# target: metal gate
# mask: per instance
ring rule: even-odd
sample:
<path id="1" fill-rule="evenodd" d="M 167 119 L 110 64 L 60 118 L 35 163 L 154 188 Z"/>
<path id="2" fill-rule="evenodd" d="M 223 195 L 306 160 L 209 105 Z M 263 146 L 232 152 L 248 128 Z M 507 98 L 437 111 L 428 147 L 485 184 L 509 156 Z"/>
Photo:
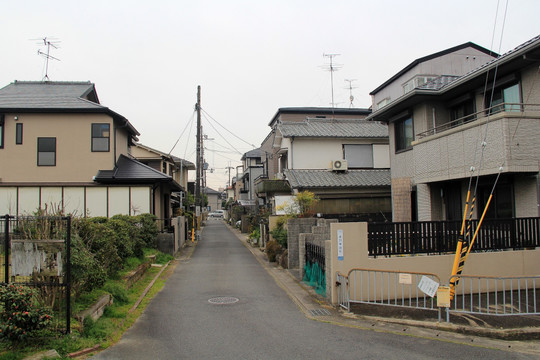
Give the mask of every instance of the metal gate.
<path id="1" fill-rule="evenodd" d="M 0 218 L 0 238 L 2 242 L 2 251 L 0 271 L 0 281 L 4 284 L 15 284 L 35 288 L 40 306 L 46 307 L 53 315 L 53 330 L 66 333 L 70 333 L 70 325 L 71 305 L 70 301 L 71 289 L 71 217 L 36 216 L 32 217 L 18 217 L 5 215 Z"/>

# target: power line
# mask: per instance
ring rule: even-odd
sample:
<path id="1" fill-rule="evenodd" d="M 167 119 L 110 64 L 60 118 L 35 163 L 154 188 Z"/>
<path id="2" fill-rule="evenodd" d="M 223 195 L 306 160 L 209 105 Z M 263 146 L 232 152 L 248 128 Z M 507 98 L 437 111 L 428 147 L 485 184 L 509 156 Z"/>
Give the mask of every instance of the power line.
<path id="1" fill-rule="evenodd" d="M 201 109 L 206 116 L 207 116 L 217 124 L 232 135 L 243 142 L 253 147 L 253 148 L 257 148 L 258 147 L 254 145 L 249 143 L 231 131 L 221 124 L 203 109 Z M 232 145 L 231 146 L 234 148 Z"/>

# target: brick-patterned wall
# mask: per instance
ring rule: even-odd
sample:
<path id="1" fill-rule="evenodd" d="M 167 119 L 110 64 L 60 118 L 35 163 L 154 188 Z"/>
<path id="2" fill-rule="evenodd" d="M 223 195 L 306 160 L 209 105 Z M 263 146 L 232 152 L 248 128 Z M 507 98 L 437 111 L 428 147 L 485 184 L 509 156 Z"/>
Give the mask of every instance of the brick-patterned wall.
<path id="1" fill-rule="evenodd" d="M 294 219 L 289 219 L 287 223 L 288 239 L 288 269 L 299 269 L 299 234 L 304 233 L 311 233 L 311 228 L 316 225 L 318 219 L 314 218 L 298 218 Z"/>
<path id="2" fill-rule="evenodd" d="M 515 217 L 537 217 L 539 212 L 538 207 L 537 184 L 537 177 L 520 177 L 516 176 L 514 182 L 515 213 Z"/>
<path id="3" fill-rule="evenodd" d="M 392 193 L 393 215 L 393 222 L 400 222 L 411 221 L 411 179 L 407 177 L 405 178 L 392 178 Z"/>

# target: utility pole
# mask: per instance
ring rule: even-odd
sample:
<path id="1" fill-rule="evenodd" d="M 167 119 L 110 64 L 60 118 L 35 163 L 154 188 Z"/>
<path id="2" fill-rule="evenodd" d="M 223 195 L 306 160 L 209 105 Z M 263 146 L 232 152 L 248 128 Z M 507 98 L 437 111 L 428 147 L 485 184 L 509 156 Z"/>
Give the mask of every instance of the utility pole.
<path id="1" fill-rule="evenodd" d="M 201 88 L 200 84 L 197 88 L 197 102 L 196 106 L 197 116 L 197 139 L 196 143 L 197 173 L 196 179 L 195 200 L 197 223 L 196 229 L 198 230 L 200 225 L 199 218 L 202 204 L 201 193 L 201 181 L 203 170 L 203 164 L 201 150 Z"/>

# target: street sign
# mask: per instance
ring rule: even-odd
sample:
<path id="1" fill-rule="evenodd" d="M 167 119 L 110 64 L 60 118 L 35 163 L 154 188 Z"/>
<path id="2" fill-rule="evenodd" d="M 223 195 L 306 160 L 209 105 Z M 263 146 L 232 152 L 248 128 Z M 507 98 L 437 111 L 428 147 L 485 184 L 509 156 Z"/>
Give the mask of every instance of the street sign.
<path id="1" fill-rule="evenodd" d="M 344 259 L 343 239 L 343 230 L 337 230 L 337 238 L 338 246 L 337 244 L 338 250 L 338 260 L 343 261 Z"/>

